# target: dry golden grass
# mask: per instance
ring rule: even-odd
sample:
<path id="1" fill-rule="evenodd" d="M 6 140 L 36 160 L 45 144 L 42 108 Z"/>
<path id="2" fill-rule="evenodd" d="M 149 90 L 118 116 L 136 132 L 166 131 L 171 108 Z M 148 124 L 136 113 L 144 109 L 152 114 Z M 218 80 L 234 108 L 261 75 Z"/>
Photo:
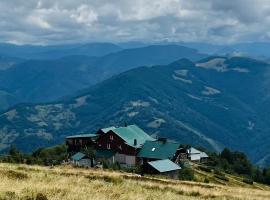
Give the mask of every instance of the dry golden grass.
<path id="1" fill-rule="evenodd" d="M 202 199 L 242 199 L 249 200 L 254 199 L 258 200 L 265 199 L 270 199 L 270 189 L 264 186 L 259 189 L 233 186 L 227 186 L 215 184 L 207 184 L 195 182 L 176 181 L 172 180 L 144 177 L 142 178 L 132 174 L 92 169 L 76 169 L 69 166 L 65 166 L 51 168 L 45 167 L 20 165 L 0 164 L 0 200 L 14 200 L 19 199 L 30 200 L 34 199 L 41 200 L 47 200 L 45 199 L 56 200 L 62 199 L 69 200 L 117 200 L 134 200 L 151 199 L 156 200 L 160 199 L 164 200 L 181 199 L 185 200 Z"/>

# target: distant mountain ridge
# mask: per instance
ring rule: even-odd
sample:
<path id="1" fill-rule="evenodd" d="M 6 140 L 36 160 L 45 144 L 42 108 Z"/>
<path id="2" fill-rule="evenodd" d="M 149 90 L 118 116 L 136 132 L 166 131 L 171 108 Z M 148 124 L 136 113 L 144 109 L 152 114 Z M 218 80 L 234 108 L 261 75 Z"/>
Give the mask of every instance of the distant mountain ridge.
<path id="1" fill-rule="evenodd" d="M 17 45 L 1 43 L 0 46 L 0 55 L 12 57 L 17 57 L 25 59 L 39 59 L 43 60 L 48 59 L 57 59 L 68 56 L 76 55 L 91 56 L 89 57 L 96 56 L 102 56 L 111 53 L 123 50 L 121 47 L 115 44 L 109 43 L 96 43 L 80 44 L 58 45 L 45 46 L 39 45 Z"/>
<path id="2" fill-rule="evenodd" d="M 6 95 L 0 95 L 0 110 L 21 102 L 46 102 L 55 100 L 64 96 L 73 94 L 73 93 L 109 78 L 124 71 L 140 66 L 148 66 L 160 64 L 167 64 L 179 58 L 187 58 L 195 61 L 206 57 L 202 54 L 199 54 L 196 50 L 176 45 L 149 46 L 141 48 L 127 49 L 105 55 L 101 57 L 91 57 L 83 55 L 75 55 L 52 60 L 28 60 L 19 64 L 15 64 L 11 67 L 5 70 L 0 71 L 0 90 L 14 97 L 14 100 L 7 100 Z M 81 53 L 79 50 L 73 53 Z M 78 48 L 82 49 L 82 45 Z M 87 49 L 85 52 L 89 52 Z"/>
<path id="3" fill-rule="evenodd" d="M 138 125 L 150 134 L 168 137 L 186 144 L 199 145 L 218 151 L 227 146 L 234 149 L 244 151 L 251 157 L 253 161 L 262 165 L 270 164 L 269 138 L 270 126 L 269 119 L 270 97 L 269 85 L 270 69 L 268 64 L 251 59 L 238 57 L 229 58 L 225 57 L 210 57 L 194 63 L 186 59 L 179 60 L 170 64 L 151 67 L 141 67 L 122 73 L 89 88 L 76 95 L 57 102 L 46 104 L 19 104 L 0 115 L 0 148 L 3 152 L 11 143 L 15 143 L 19 148 L 25 151 L 31 151 L 38 147 L 61 143 L 66 135 L 85 132 L 89 133 L 94 132 L 99 128 L 114 125 L 122 125 L 126 122 Z"/>

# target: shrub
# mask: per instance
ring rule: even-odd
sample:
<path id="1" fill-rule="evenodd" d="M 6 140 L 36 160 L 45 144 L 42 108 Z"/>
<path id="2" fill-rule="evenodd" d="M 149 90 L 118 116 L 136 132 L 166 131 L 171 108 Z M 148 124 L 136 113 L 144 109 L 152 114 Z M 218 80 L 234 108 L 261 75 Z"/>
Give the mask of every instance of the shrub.
<path id="1" fill-rule="evenodd" d="M 252 179 L 245 178 L 244 177 L 243 182 L 247 184 L 253 185 L 253 180 Z"/>
<path id="2" fill-rule="evenodd" d="M 204 183 L 209 183 L 210 182 L 208 178 L 207 177 L 204 179 Z"/>
<path id="3" fill-rule="evenodd" d="M 203 171 L 211 173 L 213 171 L 211 169 L 205 166 L 199 166 L 199 169 Z"/>
<path id="4" fill-rule="evenodd" d="M 120 170 L 121 168 L 121 166 L 119 162 L 116 162 L 114 163 L 110 166 L 108 167 L 114 170 Z"/>
<path id="5" fill-rule="evenodd" d="M 223 172 L 217 169 L 215 169 L 214 171 L 214 175 L 215 174 L 219 176 L 224 176 Z"/>
<path id="6" fill-rule="evenodd" d="M 17 171 L 11 170 L 9 170 L 4 173 L 8 178 L 15 179 L 20 179 L 20 180 L 28 178 L 28 175 L 25 173 Z"/>
<path id="7" fill-rule="evenodd" d="M 15 192 L 8 191 L 6 192 L 2 195 L 0 195 L 0 200 L 13 200 L 17 198 L 17 196 Z"/>
<path id="8" fill-rule="evenodd" d="M 192 169 L 188 168 L 183 168 L 185 169 L 180 170 L 179 177 L 180 180 L 186 180 L 190 181 L 195 180 L 194 171 Z"/>
<path id="9" fill-rule="evenodd" d="M 215 177 L 221 180 L 228 182 L 230 180 L 224 175 L 215 175 Z"/>
<path id="10" fill-rule="evenodd" d="M 191 191 L 193 192 L 190 192 L 186 195 L 191 196 L 197 197 L 201 195 L 200 193 L 196 191 Z"/>

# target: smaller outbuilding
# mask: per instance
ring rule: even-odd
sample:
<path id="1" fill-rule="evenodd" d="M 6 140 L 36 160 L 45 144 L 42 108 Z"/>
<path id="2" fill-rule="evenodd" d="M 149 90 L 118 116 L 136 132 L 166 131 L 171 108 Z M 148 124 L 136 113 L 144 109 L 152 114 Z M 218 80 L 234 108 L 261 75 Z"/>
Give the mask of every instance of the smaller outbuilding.
<path id="1" fill-rule="evenodd" d="M 144 173 L 153 174 L 158 174 L 169 177 L 169 178 L 178 179 L 179 174 L 179 170 L 182 168 L 170 160 L 169 159 L 165 159 L 163 160 L 159 160 L 147 162 L 148 165 L 144 167 Z"/>
<path id="2" fill-rule="evenodd" d="M 191 147 L 187 150 L 188 154 L 188 157 L 190 161 L 197 162 L 206 162 L 208 159 L 208 155 L 204 152 L 198 150 L 192 147 Z"/>
<path id="3" fill-rule="evenodd" d="M 79 152 L 77 153 L 72 156 L 71 156 L 70 160 L 71 158 L 71 163 L 72 163 L 77 166 L 84 167 L 91 167 L 91 159 L 83 153 Z"/>
<path id="4" fill-rule="evenodd" d="M 159 138 L 158 140 L 154 141 L 146 141 L 137 156 L 137 157 L 141 158 L 142 163 L 140 164 L 144 164 L 149 161 L 168 159 L 178 164 L 182 161 L 183 161 L 187 158 L 187 154 L 185 149 L 180 147 L 180 143 L 169 141 L 165 138 Z"/>
<path id="5" fill-rule="evenodd" d="M 200 157 L 201 157 L 200 160 L 201 163 L 204 163 L 209 161 L 209 157 L 205 152 L 201 152 Z"/>

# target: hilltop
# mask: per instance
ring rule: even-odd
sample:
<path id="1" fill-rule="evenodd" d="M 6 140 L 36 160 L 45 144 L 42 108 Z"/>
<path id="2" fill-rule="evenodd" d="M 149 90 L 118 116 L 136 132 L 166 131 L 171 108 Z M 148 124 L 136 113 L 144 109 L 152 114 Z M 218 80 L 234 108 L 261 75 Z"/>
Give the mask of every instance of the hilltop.
<path id="1" fill-rule="evenodd" d="M 34 199 L 38 200 L 55 199 L 74 199 L 81 200 L 90 198 L 94 200 L 109 199 L 137 199 L 183 199 L 187 200 L 198 199 L 243 199 L 247 200 L 255 199 L 259 200 L 268 199 L 270 192 L 270 188 L 266 186 L 258 184 L 250 185 L 243 183 L 236 177 L 230 176 L 229 182 L 225 183 L 221 181 L 214 183 L 215 179 L 210 179 L 211 183 L 206 183 L 182 181 L 171 180 L 160 177 L 139 177 L 135 174 L 97 169 L 85 169 L 73 168 L 68 166 L 50 167 L 44 167 L 10 164 L 0 164 L 0 172 L 2 179 L 0 183 L 0 199 Z M 211 176 L 206 172 L 197 171 L 196 176 L 199 178 L 207 176 Z"/>

